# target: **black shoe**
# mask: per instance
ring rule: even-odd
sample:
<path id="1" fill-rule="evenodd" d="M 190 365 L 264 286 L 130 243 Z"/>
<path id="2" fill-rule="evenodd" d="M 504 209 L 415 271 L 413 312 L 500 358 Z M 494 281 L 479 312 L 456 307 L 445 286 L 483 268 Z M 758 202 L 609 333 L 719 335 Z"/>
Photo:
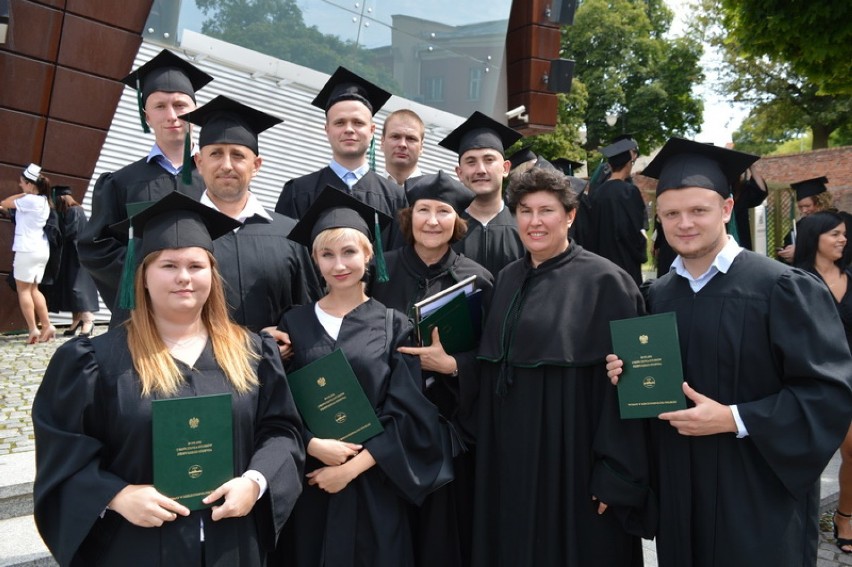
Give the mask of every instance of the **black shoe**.
<path id="1" fill-rule="evenodd" d="M 836 521 L 832 518 L 833 532 L 835 541 L 835 545 L 845 554 L 852 553 L 850 550 L 844 549 L 845 546 L 849 546 L 852 547 L 852 539 L 840 538 L 838 536 L 838 527 Z M 835 510 L 835 514 L 847 519 L 852 518 L 852 514 L 847 514 L 843 513 L 838 510 Z"/>
<path id="2" fill-rule="evenodd" d="M 81 327 L 83 324 L 82 320 L 77 322 L 77 323 L 63 332 L 63 336 L 73 336 L 77 334 L 77 329 Z"/>

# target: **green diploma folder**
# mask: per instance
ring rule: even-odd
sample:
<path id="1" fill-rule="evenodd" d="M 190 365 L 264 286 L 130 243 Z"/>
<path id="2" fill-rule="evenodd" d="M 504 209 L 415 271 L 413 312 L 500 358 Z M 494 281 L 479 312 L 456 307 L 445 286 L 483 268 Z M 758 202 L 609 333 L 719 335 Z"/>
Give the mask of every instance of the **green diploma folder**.
<path id="1" fill-rule="evenodd" d="M 685 398 L 682 389 L 683 373 L 675 313 L 670 312 L 610 322 L 613 351 L 624 363 L 617 387 L 621 419 L 655 417 L 662 413 L 686 408 Z"/>
<path id="2" fill-rule="evenodd" d="M 308 428 L 314 436 L 324 439 L 334 439 L 355 443 L 361 443 L 383 431 L 376 414 L 344 354 L 339 348 L 332 353 L 310 363 L 296 371 L 286 374 L 296 405 Z"/>
<path id="3" fill-rule="evenodd" d="M 234 477 L 233 462 L 233 430 L 231 402 L 231 393 L 213 395 L 155 400 L 152 403 L 152 431 L 154 486 L 158 491 L 182 504 L 191 510 L 197 510 L 209 507 L 200 501 L 221 485 Z"/>

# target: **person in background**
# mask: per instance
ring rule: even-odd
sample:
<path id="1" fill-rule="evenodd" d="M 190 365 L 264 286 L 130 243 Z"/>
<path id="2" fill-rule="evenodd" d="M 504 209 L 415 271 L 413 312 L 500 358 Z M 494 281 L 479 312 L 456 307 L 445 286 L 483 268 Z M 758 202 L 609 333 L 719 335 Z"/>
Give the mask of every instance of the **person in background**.
<path id="1" fill-rule="evenodd" d="M 819 476 L 845 436 L 852 420 L 852 359 L 834 303 L 825 286 L 813 276 L 742 248 L 725 231 L 733 209 L 731 186 L 758 156 L 672 137 L 642 173 L 657 180 L 657 211 L 669 243 L 678 254 L 668 275 L 656 280 L 648 289 L 648 303 L 651 313 L 675 312 L 681 353 L 687 409 L 659 414 L 659 419 L 649 420 L 661 520 L 656 538 L 659 567 L 707 567 L 768 565 L 779 567 L 814 566 L 817 561 Z M 614 355 L 607 356 L 608 375 L 616 383 L 624 363 Z"/>
<path id="2" fill-rule="evenodd" d="M 242 566 L 261 567 L 301 491 L 304 451 L 300 433 L 301 422 L 289 390 L 276 344 L 269 336 L 252 334 L 229 319 L 221 280 L 212 251 L 212 240 L 236 228 L 240 223 L 175 191 L 113 230 L 126 232 L 131 224 L 140 238 L 138 252 L 141 260 L 129 285 L 136 300 L 129 322 L 94 338 L 78 338 L 62 345 L 51 359 L 34 401 L 32 411 L 36 449 L 36 473 L 34 485 L 34 517 L 41 536 L 60 565 L 114 566 L 121 565 Z M 229 394 L 233 419 L 233 477 L 204 497 L 205 508 L 193 511 L 153 487 L 152 406 L 153 400 Z"/>
<path id="3" fill-rule="evenodd" d="M 826 186 L 828 180 L 825 176 L 791 183 L 791 187 L 795 191 L 800 219 L 817 212 L 830 210 L 834 210 L 833 199 Z M 795 244 L 796 224 L 793 229 L 785 236 L 782 247 L 776 251 L 779 259 L 787 263 L 792 263 L 795 253 Z"/>
<path id="4" fill-rule="evenodd" d="M 456 174 L 461 183 L 477 195 L 462 216 L 468 223 L 468 230 L 464 238 L 453 245 L 454 250 L 475 261 L 495 276 L 505 265 L 523 256 L 523 248 L 514 219 L 505 205 L 502 189 L 503 181 L 508 175 L 512 163 L 505 158 L 505 149 L 521 139 L 522 135 L 477 111 L 438 144 L 459 154 L 459 164 L 456 168 Z"/>
<path id="5" fill-rule="evenodd" d="M 421 176 L 423 174 L 418 165 L 419 159 L 422 153 L 425 134 L 425 127 L 423 121 L 414 111 L 407 109 L 400 109 L 389 114 L 384 123 L 381 136 L 381 148 L 385 158 L 385 178 L 402 186 L 409 178 Z"/>
<path id="6" fill-rule="evenodd" d="M 476 438 L 476 468 L 473 549 L 473 565 L 527 567 L 549 566 L 580 567 L 595 565 L 618 567 L 643 565 L 640 536 L 653 537 L 655 516 L 643 422 L 620 419 L 615 389 L 606 380 L 604 357 L 612 348 L 608 321 L 633 317 L 643 313 L 643 299 L 634 281 L 613 263 L 587 251 L 567 238 L 577 201 L 566 175 L 552 169 L 535 167 L 510 179 L 506 199 L 514 215 L 527 254 L 498 273 L 478 353 L 481 367 Z"/>
<path id="7" fill-rule="evenodd" d="M 279 551 L 284 557 L 282 564 L 297 567 L 335 566 L 408 567 L 413 565 L 413 547 L 410 520 L 410 504 L 419 505 L 433 488 L 445 459 L 437 408 L 421 392 L 419 359 L 397 351 L 409 342 L 412 327 L 405 316 L 366 296 L 363 281 L 372 253 L 373 226 L 390 223 L 390 218 L 331 186 L 322 192 L 289 236 L 297 242 L 310 247 L 329 292 L 317 302 L 289 310 L 282 318 L 281 329 L 289 334 L 294 353 L 287 368 L 295 371 L 339 348 L 343 352 L 384 430 L 360 444 L 316 437 L 306 426 L 303 433 L 308 455 L 304 491 L 298 502 Z"/>
<path id="8" fill-rule="evenodd" d="M 374 143 L 375 122 L 374 116 L 388 100 L 391 94 L 343 67 L 339 67 L 312 102 L 314 106 L 324 111 L 326 116 L 325 131 L 332 153 L 332 158 L 328 166 L 314 172 L 285 182 L 274 211 L 298 220 L 301 219 L 321 192 L 329 185 L 350 194 L 360 201 L 395 219 L 395 212 L 405 207 L 407 203 L 403 188 L 394 181 L 383 178 L 372 169 L 368 154 Z M 403 244 L 395 221 L 383 233 L 382 244 L 385 251 Z"/>
<path id="9" fill-rule="evenodd" d="M 60 225 L 63 242 L 59 271 L 48 300 L 48 305 L 52 311 L 70 311 L 72 315 L 71 327 L 62 334 L 66 336 L 80 335 L 86 337 L 92 334 L 94 327 L 94 313 L 99 310 L 97 289 L 91 275 L 80 264 L 77 249 L 77 240 L 87 221 L 83 208 L 72 196 L 70 186 L 54 186 L 53 191 L 54 206 L 60 217 Z"/>
<path id="10" fill-rule="evenodd" d="M 41 167 L 35 164 L 29 164 L 21 173 L 18 184 L 22 192 L 8 197 L 0 201 L 0 209 L 15 209 L 15 229 L 12 249 L 15 254 L 13 262 L 13 273 L 19 305 L 28 329 L 27 343 L 47 342 L 54 338 L 56 330 L 50 321 L 46 299 L 39 289 L 50 255 L 50 250 L 44 228 L 51 211 L 49 198 L 50 192 L 50 180 L 41 174 Z M 40 321 L 42 330 L 37 327 Z"/>
<path id="11" fill-rule="evenodd" d="M 476 276 L 473 288 L 483 290 L 481 294 L 490 295 L 493 278 L 485 268 L 451 248 L 452 243 L 463 237 L 467 224 L 460 216 L 474 198 L 474 193 L 444 172 L 438 171 L 406 182 L 406 190 L 411 206 L 399 212 L 400 224 L 407 246 L 385 253 L 388 276 L 388 282 L 374 282 L 368 292 L 376 300 L 414 319 L 414 304 L 447 288 L 472 275 Z M 424 567 L 438 565 L 449 567 L 469 565 L 472 523 L 474 458 L 472 452 L 458 454 L 454 460 L 455 480 L 429 496 L 414 515 L 416 564 Z M 457 433 L 465 429 L 461 422 L 470 414 L 479 389 L 474 350 L 449 354 L 445 351 L 436 327 L 429 346 L 400 348 L 400 352 L 420 357 L 422 389 Z M 473 440 L 467 437 L 459 447 Z M 480 325 L 484 314 L 479 310 Z"/>
<path id="12" fill-rule="evenodd" d="M 739 244 L 745 249 L 753 250 L 750 216 L 750 210 L 760 205 L 766 200 L 768 193 L 767 187 L 764 179 L 753 166 L 746 170 L 735 185 L 733 193 L 734 207 L 732 219 L 728 227 L 729 233 L 733 235 Z"/>
<path id="13" fill-rule="evenodd" d="M 821 211 L 809 215 L 799 221 L 793 265 L 816 275 L 822 280 L 832 294 L 844 329 L 847 345 L 852 352 L 852 288 L 850 284 L 852 273 L 844 259 L 848 248 L 847 226 L 843 217 L 837 213 Z M 852 426 L 840 447 L 841 461 L 839 472 L 839 493 L 837 506 L 833 520 L 835 542 L 838 548 L 845 553 L 852 553 L 852 476 Z"/>
<path id="14" fill-rule="evenodd" d="M 77 239 L 80 262 L 92 275 L 102 299 L 110 310 L 118 308 L 118 291 L 128 243 L 117 237 L 108 227 L 128 218 L 128 206 L 155 201 L 174 191 L 180 191 L 198 200 L 204 190 L 203 181 L 196 171 L 187 147 L 190 126 L 178 117 L 196 107 L 195 93 L 211 81 L 212 77 L 171 52 L 164 50 L 124 78 L 121 82 L 137 91 L 140 103 L 140 112 L 144 132 L 151 130 L 156 138 L 148 156 L 116 171 L 103 173 L 93 187 L 91 215 L 86 226 Z M 124 321 L 122 316 L 116 323 Z"/>

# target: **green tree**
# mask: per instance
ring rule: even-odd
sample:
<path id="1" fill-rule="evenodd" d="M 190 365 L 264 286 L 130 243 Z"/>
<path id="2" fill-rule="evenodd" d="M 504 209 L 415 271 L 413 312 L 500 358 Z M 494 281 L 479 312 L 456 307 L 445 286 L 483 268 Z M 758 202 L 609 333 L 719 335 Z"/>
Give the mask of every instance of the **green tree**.
<path id="1" fill-rule="evenodd" d="M 852 3 L 846 1 L 828 2 L 824 1 L 802 2 L 792 2 L 788 0 L 721 0 L 723 24 L 739 47 L 742 55 L 753 58 L 765 56 L 773 60 L 787 62 L 795 74 L 807 78 L 817 89 L 820 94 L 852 94 L 852 67 L 850 63 L 849 49 L 852 44 Z"/>
<path id="2" fill-rule="evenodd" d="M 617 134 L 632 132 L 643 149 L 657 147 L 672 135 L 689 135 L 698 131 L 702 121 L 703 103 L 692 92 L 692 88 L 703 80 L 703 73 L 699 65 L 702 49 L 700 42 L 688 37 L 673 39 L 666 38 L 673 15 L 662 0 L 633 1 L 629 0 L 585 0 L 577 10 L 574 25 L 563 29 L 563 48 L 565 56 L 576 60 L 576 76 L 588 88 L 588 103 L 584 116 L 587 132 L 586 149 L 592 149 L 604 145 Z M 619 115 L 615 126 L 608 126 L 606 116 L 612 112 Z"/>
<path id="3" fill-rule="evenodd" d="M 576 77 L 572 82 L 571 92 L 567 94 L 562 93 L 558 94 L 558 109 L 557 124 L 552 132 L 528 137 L 520 141 L 506 152 L 508 156 L 523 147 L 528 147 L 535 153 L 549 159 L 553 159 L 562 157 L 582 162 L 586 160 L 586 152 L 580 141 L 581 137 L 580 132 L 583 125 L 583 118 L 588 100 L 588 93 L 586 87 Z"/>
<path id="4" fill-rule="evenodd" d="M 204 17 L 201 33 L 244 47 L 330 74 L 342 65 L 364 77 L 394 92 L 399 92 L 391 74 L 374 63 L 374 57 L 369 51 L 335 36 L 324 34 L 314 26 L 306 26 L 303 15 L 296 0 L 195 0 Z"/>

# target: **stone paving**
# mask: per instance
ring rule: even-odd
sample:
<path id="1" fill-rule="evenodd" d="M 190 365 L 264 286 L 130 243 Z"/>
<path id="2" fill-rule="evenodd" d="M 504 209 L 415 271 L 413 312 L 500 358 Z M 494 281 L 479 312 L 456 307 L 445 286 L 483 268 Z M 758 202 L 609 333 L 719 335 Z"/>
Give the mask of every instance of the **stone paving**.
<path id="1" fill-rule="evenodd" d="M 53 342 L 33 345 L 25 345 L 25 335 L 0 335 L 0 455 L 34 451 L 33 430 L 30 415 L 32 401 L 51 356 L 57 347 L 69 339 L 59 335 Z M 836 482 L 839 459 L 836 455 L 823 476 L 821 531 L 817 562 L 817 567 L 852 566 L 852 554 L 843 554 L 834 546 L 831 530 L 829 509 L 833 510 L 836 499 Z M 654 542 L 644 541 L 645 567 L 657 567 Z M 97 325 L 94 334 L 106 332 L 106 325 Z M 65 328 L 59 328 L 60 334 Z"/>

